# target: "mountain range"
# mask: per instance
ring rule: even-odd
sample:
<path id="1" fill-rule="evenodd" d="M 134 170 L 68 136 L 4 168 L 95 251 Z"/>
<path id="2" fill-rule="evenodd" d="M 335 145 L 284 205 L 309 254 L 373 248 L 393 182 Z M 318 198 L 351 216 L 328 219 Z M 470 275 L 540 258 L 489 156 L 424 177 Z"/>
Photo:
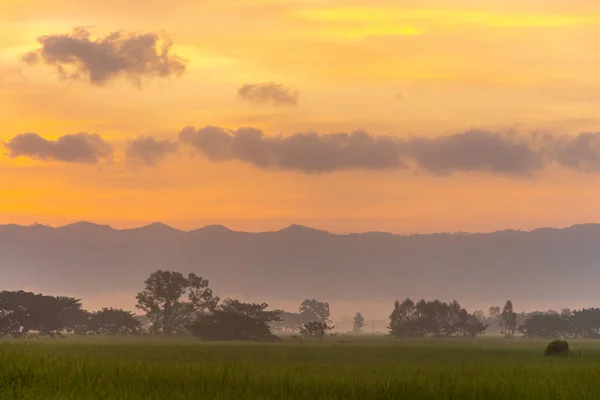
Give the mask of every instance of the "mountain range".
<path id="1" fill-rule="evenodd" d="M 331 301 L 373 301 L 379 299 L 428 298 L 490 304 L 509 298 L 516 302 L 561 304 L 586 303 L 600 305 L 600 224 L 577 225 L 562 229 L 543 228 L 528 232 L 511 230 L 478 234 L 429 234 L 404 236 L 380 232 L 336 234 L 297 225 L 273 232 L 251 233 L 233 231 L 223 226 L 214 225 L 191 231 L 181 231 L 160 223 L 154 223 L 140 228 L 119 230 L 87 222 L 80 222 L 60 227 L 0 225 L 0 262 L 3 286 L 10 289 L 32 287 L 39 291 L 81 296 L 99 296 L 103 294 L 131 292 L 132 296 L 143 288 L 143 280 L 154 270 L 165 269 L 195 273 L 208 279 L 216 293 L 235 293 L 259 300 L 264 297 L 298 301 L 310 297 Z"/>

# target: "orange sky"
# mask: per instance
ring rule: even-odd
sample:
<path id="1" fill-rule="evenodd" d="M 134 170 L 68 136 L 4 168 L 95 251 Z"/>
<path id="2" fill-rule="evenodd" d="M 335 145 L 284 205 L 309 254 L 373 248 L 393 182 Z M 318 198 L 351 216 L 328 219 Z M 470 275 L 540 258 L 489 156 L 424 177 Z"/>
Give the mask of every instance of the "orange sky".
<path id="1" fill-rule="evenodd" d="M 600 7 L 595 1 L 521 0 L 495 1 L 467 0 L 384 0 L 367 2 L 355 0 L 208 0 L 204 1 L 28 0 L 0 0 L 0 140 L 4 143 L 29 131 L 49 140 L 81 132 L 100 134 L 113 148 L 113 153 L 92 163 L 66 162 L 55 157 L 17 156 L 0 146 L 0 223 L 28 224 L 36 221 L 56 225 L 84 219 L 126 228 L 158 220 L 186 230 L 214 222 L 249 231 L 273 230 L 295 223 L 341 232 L 375 230 L 399 232 L 480 231 L 600 222 L 600 173 L 550 161 L 530 176 L 501 174 L 477 169 L 438 174 L 418 167 L 393 169 L 343 168 L 316 174 L 276 167 L 261 168 L 239 158 L 216 162 L 183 145 L 152 166 L 128 164 L 124 153 L 128 142 L 141 134 L 174 141 L 183 127 L 213 125 L 233 130 L 250 126 L 260 129 L 270 138 L 311 131 L 321 135 L 363 129 L 376 137 L 387 134 L 399 139 L 444 137 L 475 129 L 527 138 L 540 131 L 558 137 L 598 131 L 600 99 L 597 44 L 600 38 Z M 172 40 L 171 52 L 186 60 L 185 73 L 151 78 L 138 71 L 142 86 L 133 85 L 131 75 L 119 74 L 97 86 L 84 74 L 77 79 L 60 79 L 51 62 L 26 65 L 21 56 L 42 46 L 35 39 L 45 35 L 67 35 L 79 26 L 90 27 L 95 39 L 113 32 L 154 33 Z M 298 93 L 297 102 L 277 105 L 243 98 L 237 92 L 242 86 L 273 82 Z M 600 158 L 600 138 L 577 154 L 591 163 Z M 323 154 L 304 153 L 304 157 L 317 158 Z"/>

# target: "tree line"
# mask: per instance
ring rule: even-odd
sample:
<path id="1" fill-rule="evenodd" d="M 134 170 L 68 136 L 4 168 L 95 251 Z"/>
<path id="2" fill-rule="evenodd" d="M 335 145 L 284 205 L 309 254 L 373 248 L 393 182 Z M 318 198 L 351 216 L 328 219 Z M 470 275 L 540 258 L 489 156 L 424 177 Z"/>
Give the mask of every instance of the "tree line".
<path id="1" fill-rule="evenodd" d="M 213 293 L 208 280 L 191 273 L 186 276 L 178 272 L 158 270 L 152 273 L 144 282 L 143 290 L 137 294 L 136 308 L 143 312 L 143 317 L 122 309 L 106 308 L 91 313 L 83 308 L 80 300 L 72 297 L 52 296 L 21 291 L 0 291 L 0 336 L 25 337 L 33 333 L 53 337 L 69 333 L 80 335 L 162 335 L 167 336 L 191 334 L 205 340 L 237 340 L 270 341 L 278 340 L 277 333 L 289 333 L 322 339 L 331 332 L 330 304 L 314 299 L 306 299 L 299 305 L 298 312 L 288 312 L 281 310 L 270 310 L 267 303 L 247 303 L 231 298 L 221 299 Z M 508 339 L 518 332 L 527 337 L 556 338 L 600 338 L 600 309 L 585 309 L 572 311 L 533 313 L 524 318 L 524 314 L 515 313 L 510 299 L 503 308 L 490 306 L 487 318 L 481 310 L 470 313 L 456 301 L 446 303 L 439 300 L 415 302 L 409 298 L 394 303 L 388 328 L 390 335 L 397 338 L 446 337 L 458 336 L 475 337 L 482 334 L 490 327 L 497 327 Z M 353 319 L 353 333 L 361 333 L 365 325 L 364 316 L 358 311 Z"/>
<path id="2" fill-rule="evenodd" d="M 435 337 L 464 336 L 474 337 L 484 332 L 488 326 L 479 321 L 474 315 L 470 314 L 456 301 L 449 303 L 442 302 L 438 300 L 429 301 L 421 300 L 416 303 L 408 297 L 402 302 L 396 301 L 390 317 L 390 334 L 397 338 L 409 338 L 431 336 Z"/>
<path id="3" fill-rule="evenodd" d="M 297 331 L 306 336 L 322 338 L 334 327 L 330 325 L 330 307 L 328 303 L 306 298 L 300 305 L 298 313 L 291 313 L 280 310 L 270 310 L 267 303 L 246 303 L 230 298 L 222 300 L 210 289 L 208 280 L 191 273 L 186 276 L 178 272 L 158 270 L 150 275 L 144 282 L 144 289 L 136 295 L 136 308 L 145 313 L 141 317 L 123 309 L 106 308 L 91 313 L 83 308 L 80 300 L 72 297 L 52 296 L 22 291 L 0 291 L 0 335 L 21 338 L 33 334 L 54 337 L 66 334 L 87 335 L 159 335 L 170 336 L 190 333 L 204 340 L 244 340 L 267 341 L 278 340 L 274 332 Z M 364 318 L 358 312 L 354 329 L 361 330 L 364 325 Z"/>

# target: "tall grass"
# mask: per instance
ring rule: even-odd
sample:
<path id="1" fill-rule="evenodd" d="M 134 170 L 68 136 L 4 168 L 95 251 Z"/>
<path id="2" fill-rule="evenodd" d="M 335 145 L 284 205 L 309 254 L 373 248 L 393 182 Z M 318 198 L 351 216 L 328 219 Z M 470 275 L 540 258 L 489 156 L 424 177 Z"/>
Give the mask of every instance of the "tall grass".
<path id="1" fill-rule="evenodd" d="M 505 340 L 448 340 L 396 341 L 385 338 L 369 340 L 354 338 L 347 343 L 328 342 L 257 344 L 209 344 L 188 340 L 179 341 L 104 339 L 98 339 L 19 342 L 14 340 L 0 344 L 0 399 L 68 400 L 105 399 L 150 399 L 165 400 L 188 399 L 362 399 L 520 399 L 599 399 L 600 395 L 600 345 L 592 341 L 573 342 L 571 346 L 582 349 L 582 357 L 552 359 L 542 356 L 547 341 Z"/>

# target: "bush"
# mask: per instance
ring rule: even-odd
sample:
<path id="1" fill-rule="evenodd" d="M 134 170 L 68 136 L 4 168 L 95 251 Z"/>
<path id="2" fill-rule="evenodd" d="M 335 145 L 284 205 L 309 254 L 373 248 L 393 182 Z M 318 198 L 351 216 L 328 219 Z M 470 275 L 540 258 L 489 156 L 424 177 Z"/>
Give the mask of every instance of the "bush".
<path id="1" fill-rule="evenodd" d="M 566 356 L 570 354 L 569 347 L 569 343 L 564 340 L 553 340 L 547 347 L 545 351 L 545 356 Z"/>

